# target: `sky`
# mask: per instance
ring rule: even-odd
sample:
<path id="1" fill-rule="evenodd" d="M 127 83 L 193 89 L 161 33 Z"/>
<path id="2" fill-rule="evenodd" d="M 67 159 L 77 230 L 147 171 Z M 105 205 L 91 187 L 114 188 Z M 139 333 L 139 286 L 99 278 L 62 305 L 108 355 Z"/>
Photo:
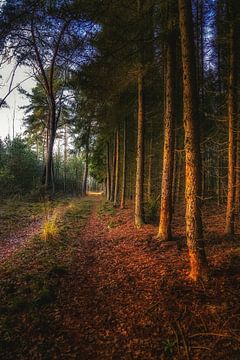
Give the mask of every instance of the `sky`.
<path id="1" fill-rule="evenodd" d="M 23 132 L 23 126 L 22 122 L 24 111 L 18 108 L 24 105 L 28 104 L 28 100 L 23 95 L 19 94 L 18 90 L 16 89 L 7 97 L 6 101 L 9 107 L 10 108 L 0 108 L 0 138 L 4 139 L 9 134 L 12 139 L 13 133 L 13 125 L 14 111 L 15 113 L 15 135 Z M 10 79 L 10 75 L 15 64 L 8 64 L 0 68 L 0 75 L 3 77 L 0 80 L 0 98 L 3 98 L 7 94 L 9 86 Z M 14 79 L 13 83 L 13 87 L 29 77 L 29 73 L 27 72 L 27 68 L 22 67 L 17 69 Z M 24 89 L 30 92 L 34 85 L 34 79 L 28 79 L 21 85 Z"/>

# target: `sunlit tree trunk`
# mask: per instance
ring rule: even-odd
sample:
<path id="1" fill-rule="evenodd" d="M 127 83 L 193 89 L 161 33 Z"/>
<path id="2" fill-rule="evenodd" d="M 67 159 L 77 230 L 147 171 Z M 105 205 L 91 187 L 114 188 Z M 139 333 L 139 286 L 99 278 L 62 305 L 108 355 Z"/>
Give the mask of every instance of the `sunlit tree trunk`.
<path id="1" fill-rule="evenodd" d="M 204 247 L 201 211 L 201 164 L 200 151 L 199 128 L 199 121 L 197 91 L 196 70 L 196 62 L 195 55 L 191 0 L 178 0 L 179 8 L 179 17 L 182 55 L 183 75 L 183 93 L 184 115 L 185 146 L 186 162 L 186 183 L 185 187 L 186 209 L 186 234 L 190 260 L 190 277 L 195 281 L 199 279 L 206 279 L 208 275 L 208 267 Z"/>
<path id="2" fill-rule="evenodd" d="M 122 210 L 125 206 L 126 190 L 126 148 L 127 138 L 126 123 L 126 119 L 124 119 L 123 138 L 123 149 L 122 168 L 122 176 L 121 195 L 121 199 L 120 206 Z"/>
<path id="3" fill-rule="evenodd" d="M 238 36 L 237 36 L 239 32 L 237 27 L 238 25 L 236 13 L 239 13 L 238 9 L 239 5 L 235 0 L 230 0 L 229 4 L 231 20 L 230 23 L 230 32 L 229 36 L 230 46 L 230 64 L 229 77 L 228 100 L 228 181 L 227 198 L 226 219 L 226 223 L 225 232 L 230 235 L 234 234 L 234 225 L 235 197 L 236 175 L 236 144 L 237 122 L 237 114 L 238 108 L 237 104 L 238 99 L 237 95 L 238 75 L 238 45 Z"/>
<path id="4" fill-rule="evenodd" d="M 175 40 L 172 34 L 170 33 L 166 49 L 166 65 L 165 88 L 165 102 L 164 125 L 164 139 L 163 162 L 162 184 L 161 191 L 160 220 L 158 234 L 157 236 L 160 240 L 165 241 L 171 240 L 172 236 L 171 232 L 172 212 L 172 194 L 173 172 L 174 138 L 175 107 L 175 90 L 174 92 L 175 84 Z"/>
<path id="5" fill-rule="evenodd" d="M 137 78 L 138 101 L 137 124 L 137 141 L 136 164 L 136 174 L 135 197 L 135 226 L 139 228 L 143 225 L 144 221 L 143 196 L 144 170 L 144 122 L 145 118 L 144 107 L 144 69 L 143 62 L 144 58 L 143 29 L 140 30 L 139 49 L 139 64 Z M 143 5 L 142 0 L 138 0 L 138 8 L 139 22 L 142 18 L 143 14 Z"/>

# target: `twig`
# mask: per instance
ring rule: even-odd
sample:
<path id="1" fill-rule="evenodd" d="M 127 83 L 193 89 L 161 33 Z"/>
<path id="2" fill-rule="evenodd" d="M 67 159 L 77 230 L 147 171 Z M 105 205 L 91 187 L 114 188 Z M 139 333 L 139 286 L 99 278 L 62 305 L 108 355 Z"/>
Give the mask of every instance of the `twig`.
<path id="1" fill-rule="evenodd" d="M 189 347 L 187 344 L 185 336 L 183 331 L 181 327 L 179 322 L 176 320 L 175 322 L 178 328 L 182 338 L 184 347 L 187 360 L 190 360 Z"/>
<path id="2" fill-rule="evenodd" d="M 230 337 L 232 336 L 228 334 L 214 333 L 209 332 L 207 333 L 197 333 L 189 336 L 189 338 L 192 338 L 200 336 L 209 336 L 224 337 Z"/>

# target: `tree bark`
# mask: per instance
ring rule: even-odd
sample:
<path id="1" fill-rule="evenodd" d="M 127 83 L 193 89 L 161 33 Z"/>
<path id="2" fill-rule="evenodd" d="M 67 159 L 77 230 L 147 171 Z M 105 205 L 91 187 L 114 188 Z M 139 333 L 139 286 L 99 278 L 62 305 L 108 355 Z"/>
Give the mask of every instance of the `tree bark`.
<path id="1" fill-rule="evenodd" d="M 144 36 L 143 32 L 144 32 L 143 26 L 140 30 L 139 47 L 138 49 L 139 63 L 137 78 L 138 102 L 137 125 L 137 141 L 136 164 L 136 174 L 135 197 L 135 226 L 138 228 L 142 226 L 144 222 L 143 196 L 144 170 L 144 122 L 145 118 L 144 99 Z M 138 0 L 138 14 L 141 27 L 142 26 L 143 8 L 143 4 L 142 0 Z"/>
<path id="2" fill-rule="evenodd" d="M 110 151 L 109 142 L 107 142 L 106 157 L 106 165 L 107 177 L 107 181 L 106 188 L 107 186 L 106 192 L 107 200 L 110 200 L 111 190 L 111 179 L 110 162 Z"/>
<path id="3" fill-rule="evenodd" d="M 144 85 L 143 70 L 141 66 L 138 72 L 138 105 L 137 128 L 137 143 L 136 166 L 136 170 L 135 203 L 135 224 L 138 228 L 142 226 L 144 222 L 143 211 L 143 179 L 144 173 L 143 169 L 144 165 L 144 140 L 143 136 L 144 126 Z"/>
<path id="4" fill-rule="evenodd" d="M 117 206 L 118 202 L 119 183 L 119 155 L 120 151 L 119 136 L 119 129 L 117 129 L 116 132 L 116 139 L 115 137 L 116 145 L 115 143 L 116 149 L 116 160 L 115 175 L 114 198 L 114 206 Z"/>
<path id="5" fill-rule="evenodd" d="M 126 123 L 126 119 L 124 119 L 123 138 L 123 150 L 122 169 L 122 177 L 121 196 L 121 200 L 120 205 L 121 209 L 124 209 L 125 205 L 126 191 L 126 152 L 127 134 Z"/>
<path id="6" fill-rule="evenodd" d="M 226 220 L 225 232 L 229 235 L 234 235 L 234 224 L 235 220 L 234 217 L 236 177 L 236 143 L 237 121 L 237 116 L 238 108 L 237 104 L 238 98 L 237 99 L 238 71 L 238 33 L 239 33 L 237 28 L 238 24 L 237 20 L 236 15 L 238 8 L 235 0 L 231 0 L 229 4 L 231 20 L 230 23 L 230 55 L 229 87 L 228 90 L 228 180 L 227 197 Z"/>
<path id="7" fill-rule="evenodd" d="M 89 164 L 89 150 L 90 132 L 90 125 L 87 130 L 86 144 L 85 153 L 85 166 L 83 178 L 82 189 L 82 196 L 86 196 L 87 192 L 87 182 L 88 178 Z"/>
<path id="8" fill-rule="evenodd" d="M 111 192 L 110 201 L 114 202 L 114 198 L 115 182 L 116 165 L 116 129 L 114 132 L 114 141 L 113 150 L 112 165 L 111 182 Z"/>
<path id="9" fill-rule="evenodd" d="M 51 98 L 49 102 L 51 104 L 49 105 L 50 109 L 49 125 L 48 142 L 46 158 L 46 166 L 45 185 L 45 189 L 47 192 L 50 188 L 51 185 L 54 192 L 53 180 L 54 181 L 53 177 L 53 173 L 52 169 L 53 165 L 53 152 L 54 144 L 56 133 L 56 108 L 55 99 Z"/>
<path id="10" fill-rule="evenodd" d="M 171 227 L 172 217 L 172 188 L 173 178 L 174 134 L 175 112 L 175 41 L 174 34 L 169 34 L 169 37 L 166 49 L 166 65 L 165 88 L 165 103 L 164 126 L 164 139 L 163 162 L 162 184 L 161 191 L 160 220 L 158 233 L 157 237 L 162 241 L 168 241 L 172 239 Z"/>
<path id="11" fill-rule="evenodd" d="M 186 232 L 187 242 L 190 260 L 190 277 L 195 281 L 199 279 L 207 279 L 208 275 L 208 267 L 204 248 L 203 233 L 201 213 L 201 163 L 200 150 L 199 127 L 198 98 L 196 75 L 196 65 L 192 15 L 191 0 L 178 0 L 179 10 L 179 17 L 182 55 L 183 77 L 183 94 L 184 116 L 185 147 L 186 161 L 186 183 L 185 187 L 186 209 Z"/>

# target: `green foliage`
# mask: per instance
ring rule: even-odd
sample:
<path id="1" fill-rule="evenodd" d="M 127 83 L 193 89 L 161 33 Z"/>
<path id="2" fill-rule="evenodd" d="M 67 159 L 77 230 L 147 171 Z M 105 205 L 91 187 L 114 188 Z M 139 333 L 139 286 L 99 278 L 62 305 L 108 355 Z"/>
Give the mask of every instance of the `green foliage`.
<path id="1" fill-rule="evenodd" d="M 176 346 L 176 342 L 175 340 L 167 339 L 167 340 L 163 342 L 164 350 L 164 352 L 168 355 L 172 355 L 174 351 Z"/>
<path id="2" fill-rule="evenodd" d="M 145 215 L 146 221 L 152 223 L 156 223 L 159 217 L 159 195 L 157 198 L 153 198 L 149 200 L 149 201 L 145 203 Z"/>
<path id="3" fill-rule="evenodd" d="M 112 216 L 116 214 L 116 212 L 115 208 L 114 208 L 112 203 L 109 201 L 103 200 L 100 204 L 98 211 L 98 214 L 101 218 L 102 217 L 110 215 Z"/>
<path id="4" fill-rule="evenodd" d="M 13 140 L 7 139 L 5 143 L 1 143 L 0 152 L 0 190 L 2 195 L 9 195 L 18 193 L 22 194 L 30 191 L 38 185 L 38 181 L 40 173 L 40 165 L 35 154 L 29 147 L 21 138 L 18 137 Z"/>

